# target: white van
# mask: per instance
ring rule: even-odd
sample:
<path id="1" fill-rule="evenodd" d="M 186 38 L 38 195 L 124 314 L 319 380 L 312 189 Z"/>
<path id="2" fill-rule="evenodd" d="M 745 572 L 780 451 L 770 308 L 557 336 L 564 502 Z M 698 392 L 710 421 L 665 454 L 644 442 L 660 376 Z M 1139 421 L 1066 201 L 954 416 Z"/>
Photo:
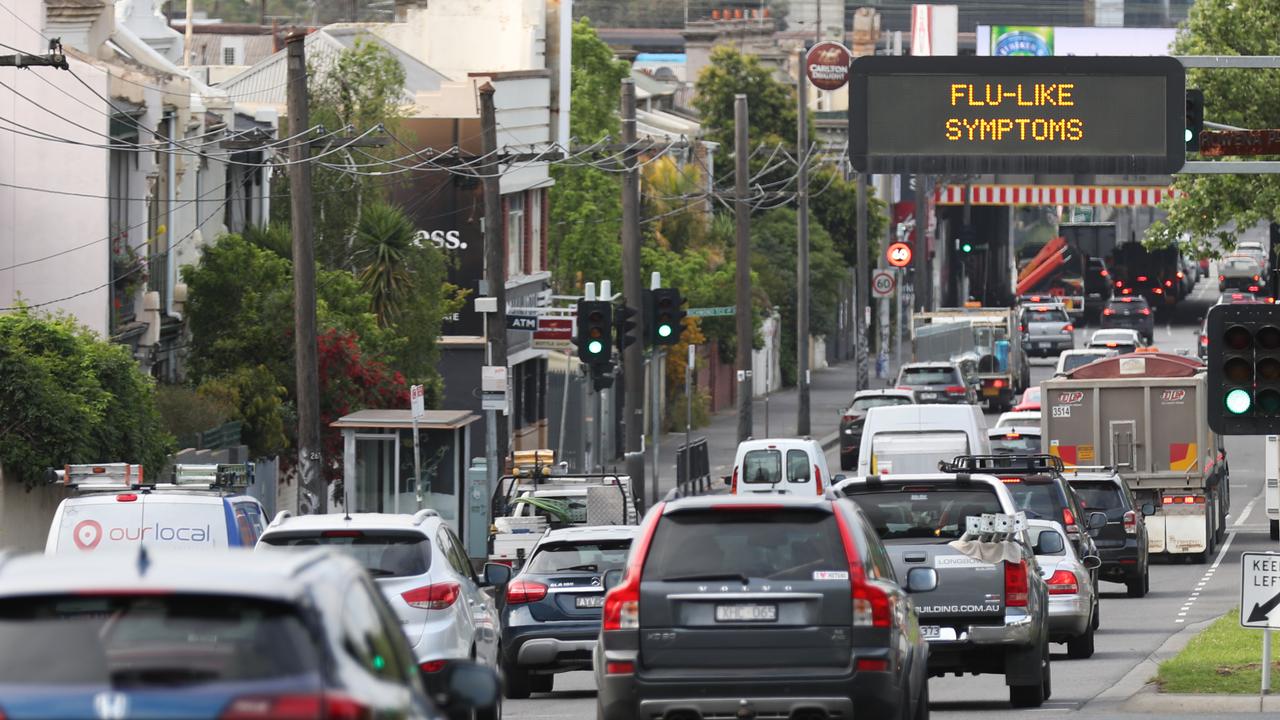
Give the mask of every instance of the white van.
<path id="1" fill-rule="evenodd" d="M 985 417 L 978 405 L 930 405 L 926 404 L 871 408 L 864 424 L 858 468 L 859 475 L 917 473 L 937 473 L 939 460 L 949 461 L 959 455 L 974 454 L 991 454 Z"/>
<path id="2" fill-rule="evenodd" d="M 790 494 L 822 496 L 833 482 L 821 444 L 812 438 L 779 438 L 775 439 L 749 439 L 740 443 L 737 449 L 732 474 L 729 479 L 732 495 L 762 494 Z"/>

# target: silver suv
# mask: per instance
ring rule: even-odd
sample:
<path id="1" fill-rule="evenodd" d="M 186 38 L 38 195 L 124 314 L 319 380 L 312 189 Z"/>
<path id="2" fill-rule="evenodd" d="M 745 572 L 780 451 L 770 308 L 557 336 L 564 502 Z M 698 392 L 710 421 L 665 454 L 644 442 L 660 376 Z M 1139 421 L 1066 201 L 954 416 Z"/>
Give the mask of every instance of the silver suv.
<path id="1" fill-rule="evenodd" d="M 324 545 L 350 555 L 368 570 L 399 619 L 422 671 L 430 678 L 440 673 L 452 661 L 473 659 L 493 668 L 499 667 L 499 618 L 490 586 L 504 585 L 510 576 L 510 567 L 486 565 L 487 580 L 476 575 L 458 537 L 434 510 L 424 509 L 413 515 L 366 513 L 293 516 L 283 511 L 272 521 L 258 542 L 257 549 Z"/>

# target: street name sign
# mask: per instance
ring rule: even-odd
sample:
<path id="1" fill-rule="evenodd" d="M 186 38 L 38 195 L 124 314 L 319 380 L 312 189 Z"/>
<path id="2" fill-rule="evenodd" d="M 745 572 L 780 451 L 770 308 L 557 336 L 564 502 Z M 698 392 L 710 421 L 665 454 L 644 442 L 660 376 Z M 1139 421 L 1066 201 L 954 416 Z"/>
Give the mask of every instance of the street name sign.
<path id="1" fill-rule="evenodd" d="M 691 308 L 687 309 L 687 315 L 694 317 L 707 317 L 732 316 L 736 314 L 736 308 L 733 306 L 719 306 L 715 307 Z"/>
<path id="2" fill-rule="evenodd" d="M 853 60 L 850 73 L 849 147 L 854 169 L 863 172 L 1165 174 L 1180 170 L 1185 161 L 1185 73 L 1180 61 L 1171 57 L 974 57 L 866 56 Z"/>
<path id="3" fill-rule="evenodd" d="M 1280 554 L 1253 552 L 1244 552 L 1241 557 L 1242 569 L 1240 615 L 1240 626 L 1251 628 L 1280 629 Z"/>

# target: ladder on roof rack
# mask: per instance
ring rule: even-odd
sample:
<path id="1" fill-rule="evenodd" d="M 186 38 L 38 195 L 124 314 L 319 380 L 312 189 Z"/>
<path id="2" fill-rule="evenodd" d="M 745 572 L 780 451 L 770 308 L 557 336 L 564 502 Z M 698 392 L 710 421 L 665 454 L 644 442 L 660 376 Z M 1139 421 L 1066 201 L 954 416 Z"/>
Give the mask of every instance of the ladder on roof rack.
<path id="1" fill-rule="evenodd" d="M 115 463 L 80 464 L 69 464 L 58 470 L 51 468 L 46 471 L 46 480 L 50 483 L 60 483 L 69 488 L 83 491 L 92 490 L 115 491 L 126 489 L 137 489 L 145 485 L 143 466 L 137 464 L 119 462 Z"/>

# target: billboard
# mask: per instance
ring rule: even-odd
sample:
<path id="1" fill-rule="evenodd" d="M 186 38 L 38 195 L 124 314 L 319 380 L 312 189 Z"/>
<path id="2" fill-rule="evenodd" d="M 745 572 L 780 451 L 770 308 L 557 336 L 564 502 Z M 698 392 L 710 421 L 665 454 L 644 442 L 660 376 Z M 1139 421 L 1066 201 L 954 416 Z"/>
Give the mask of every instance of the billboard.
<path id="1" fill-rule="evenodd" d="M 989 33 L 989 52 L 980 54 L 988 54 L 992 56 L 1030 56 L 1045 57 L 1054 55 L 1054 28 L 1042 26 L 1019 26 L 997 25 L 991 27 Z"/>
<path id="2" fill-rule="evenodd" d="M 983 56 L 1018 54 L 1009 52 L 997 52 L 995 47 L 1003 41 L 1002 47 L 1009 49 L 1037 47 L 1039 43 L 1048 51 L 1039 54 L 1046 56 L 1141 56 L 1168 55 L 1177 32 L 1176 28 L 1071 27 L 1060 26 L 1041 27 L 992 25 L 977 25 L 975 40 L 976 55 Z"/>

